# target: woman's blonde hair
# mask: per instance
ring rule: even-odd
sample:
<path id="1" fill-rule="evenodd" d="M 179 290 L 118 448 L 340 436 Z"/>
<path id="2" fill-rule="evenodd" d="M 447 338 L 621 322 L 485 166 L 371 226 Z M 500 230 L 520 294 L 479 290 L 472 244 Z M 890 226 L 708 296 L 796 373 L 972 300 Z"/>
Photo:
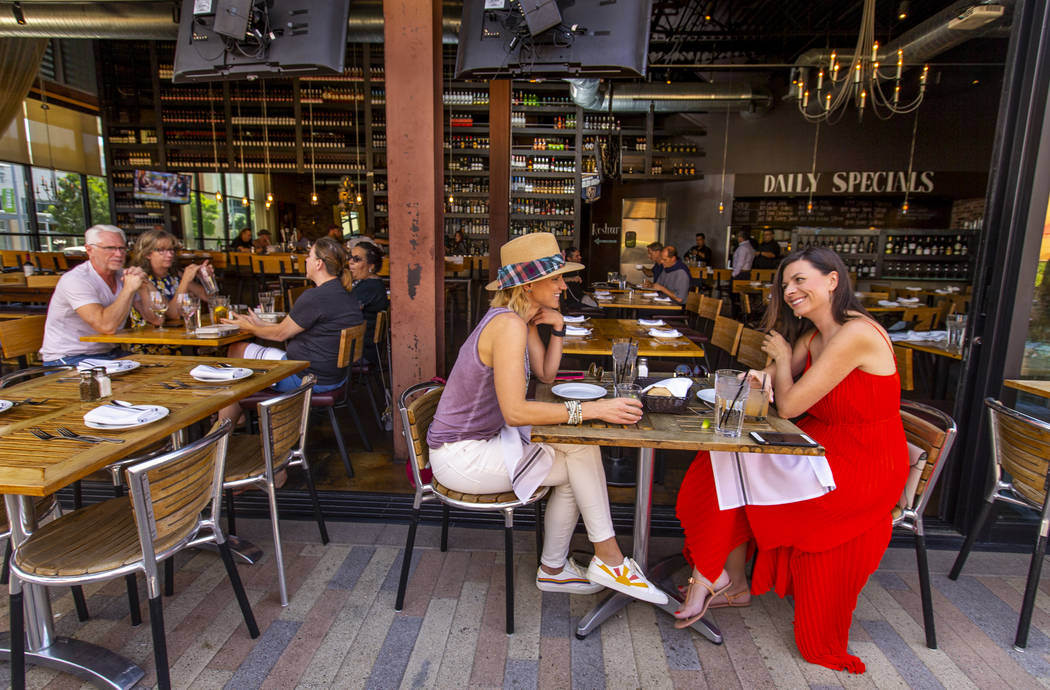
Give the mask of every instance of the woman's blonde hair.
<path id="1" fill-rule="evenodd" d="M 156 250 L 159 244 L 166 241 L 177 252 L 179 244 L 177 238 L 171 233 L 161 229 L 150 229 L 140 235 L 135 244 L 131 257 L 131 265 L 140 267 L 148 273 L 152 274 L 151 265 L 149 259 L 150 254 Z M 171 273 L 174 273 L 175 265 Z"/>
<path id="2" fill-rule="evenodd" d="M 517 314 L 524 319 L 529 311 L 530 305 L 528 294 L 523 285 L 517 285 L 512 287 L 497 291 L 493 297 L 490 306 L 495 307 L 506 307 Z"/>

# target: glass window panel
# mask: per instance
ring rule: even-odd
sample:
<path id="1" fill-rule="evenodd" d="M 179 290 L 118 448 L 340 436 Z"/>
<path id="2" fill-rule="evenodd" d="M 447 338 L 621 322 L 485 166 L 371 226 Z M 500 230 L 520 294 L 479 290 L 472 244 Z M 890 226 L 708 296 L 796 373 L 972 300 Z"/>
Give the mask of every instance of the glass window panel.
<path id="1" fill-rule="evenodd" d="M 30 230 L 28 219 L 28 211 L 23 180 L 24 170 L 23 166 L 10 163 L 0 163 L 0 233 L 4 233 L 0 238 L 0 249 L 31 249 Z"/>
<path id="2" fill-rule="evenodd" d="M 245 195 L 245 182 L 244 175 L 240 173 L 233 173 L 227 175 L 226 183 L 227 193 L 230 196 L 239 198 Z"/>
<path id="3" fill-rule="evenodd" d="M 82 198 L 83 192 L 79 174 L 33 167 L 32 172 L 32 180 L 42 247 L 45 251 L 58 250 L 70 245 L 82 244 L 83 233 L 86 228 Z"/>
<path id="4" fill-rule="evenodd" d="M 1033 299 L 1020 374 L 1020 378 L 1050 380 L 1050 208 L 1048 208 L 1044 223 L 1041 246 L 1038 257 L 1031 259 L 1038 261 Z M 1020 393 L 1017 400 L 1018 408 L 1031 415 L 1050 421 L 1050 412 L 1047 399 Z"/>
<path id="5" fill-rule="evenodd" d="M 225 200 L 231 230 L 231 236 L 235 236 L 242 228 L 250 226 L 249 211 L 248 207 L 243 205 L 240 197 L 230 197 Z"/>
<path id="6" fill-rule="evenodd" d="M 182 209 L 184 226 L 191 228 L 190 235 L 193 239 L 187 244 L 193 247 L 198 246 L 196 238 L 203 237 L 204 249 L 222 249 L 225 245 L 225 237 L 222 219 L 222 209 L 213 194 L 201 194 L 201 206 L 202 224 L 198 227 L 196 205 L 196 200 L 194 199 Z"/>
<path id="7" fill-rule="evenodd" d="M 87 177 L 91 217 L 91 224 L 111 224 L 112 222 L 110 211 L 109 198 L 109 193 L 105 178 L 93 176 Z"/>

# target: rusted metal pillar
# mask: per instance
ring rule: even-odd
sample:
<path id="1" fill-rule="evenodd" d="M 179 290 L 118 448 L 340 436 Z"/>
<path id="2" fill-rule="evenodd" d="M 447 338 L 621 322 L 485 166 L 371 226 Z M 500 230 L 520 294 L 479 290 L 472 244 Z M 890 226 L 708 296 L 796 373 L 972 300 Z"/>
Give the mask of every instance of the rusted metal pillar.
<path id="1" fill-rule="evenodd" d="M 442 373 L 444 358 L 443 132 L 442 103 L 441 0 L 385 0 L 383 4 L 387 139 L 387 173 L 388 179 L 393 393 L 395 397 L 408 386 Z M 408 457 L 399 417 L 395 414 L 394 451 L 396 459 Z"/>
<path id="2" fill-rule="evenodd" d="M 490 257 L 489 268 L 490 280 L 494 280 L 499 267 L 499 249 L 509 238 L 510 187 L 511 117 L 511 80 L 494 80 L 489 82 L 490 99 L 489 104 L 489 133 L 490 147 L 489 170 L 489 253 Z"/>

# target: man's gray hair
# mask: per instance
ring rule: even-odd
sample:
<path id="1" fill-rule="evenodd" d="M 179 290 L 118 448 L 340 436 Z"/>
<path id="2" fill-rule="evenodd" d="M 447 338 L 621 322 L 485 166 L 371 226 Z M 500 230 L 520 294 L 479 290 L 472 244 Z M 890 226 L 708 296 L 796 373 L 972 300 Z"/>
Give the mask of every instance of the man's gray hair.
<path id="1" fill-rule="evenodd" d="M 115 225 L 103 224 L 97 224 L 85 230 L 85 244 L 98 244 L 101 234 L 106 232 L 119 234 L 126 245 L 127 239 L 123 230 Z"/>

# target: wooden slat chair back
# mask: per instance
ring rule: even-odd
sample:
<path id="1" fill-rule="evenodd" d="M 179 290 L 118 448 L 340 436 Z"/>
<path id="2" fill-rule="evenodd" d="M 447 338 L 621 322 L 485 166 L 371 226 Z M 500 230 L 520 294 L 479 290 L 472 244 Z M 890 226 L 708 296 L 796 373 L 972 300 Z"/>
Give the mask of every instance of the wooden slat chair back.
<path id="1" fill-rule="evenodd" d="M 304 285 L 289 288 L 287 292 L 289 302 L 288 306 L 289 312 L 300 296 L 306 291 L 314 287 L 310 285 Z"/>
<path id="2" fill-rule="evenodd" d="M 855 296 L 866 306 L 872 306 L 877 304 L 878 300 L 889 300 L 889 292 L 875 291 L 871 291 L 867 292 L 863 291 L 855 291 Z"/>
<path id="3" fill-rule="evenodd" d="M 764 283 L 768 283 L 773 281 L 776 273 L 776 269 L 752 269 L 750 272 L 751 280 L 760 281 Z"/>
<path id="4" fill-rule="evenodd" d="M 409 448 L 412 476 L 415 487 L 415 495 L 395 603 L 395 610 L 402 610 L 407 586 L 415 535 L 423 503 L 432 500 L 440 501 L 444 506 L 440 550 L 447 551 L 449 507 L 484 512 L 502 512 L 504 517 L 506 633 L 514 633 L 514 568 L 513 510 L 531 504 L 536 506 L 539 520 L 539 501 L 547 495 L 548 487 L 539 487 L 528 500 L 521 500 L 512 492 L 493 494 L 469 494 L 453 490 L 440 484 L 437 480 L 423 481 L 422 472 L 429 465 L 429 450 L 426 438 L 444 387 L 431 382 L 425 382 L 410 387 L 401 393 L 398 402 L 405 439 Z M 542 551 L 541 534 L 536 530 L 538 552 Z"/>
<path id="5" fill-rule="evenodd" d="M 362 357 L 364 350 L 364 336 L 367 324 L 363 323 L 342 330 L 340 336 L 340 345 L 337 360 L 337 365 L 341 368 L 345 368 Z"/>
<path id="6" fill-rule="evenodd" d="M 876 292 L 884 292 L 890 295 L 889 299 L 893 299 L 896 295 L 896 290 L 888 283 L 879 283 L 873 282 L 869 284 L 869 290 Z"/>
<path id="7" fill-rule="evenodd" d="M 20 367 L 25 368 L 28 364 L 28 357 L 39 351 L 43 339 L 46 316 L 42 315 L 32 315 L 21 318 L 0 320 L 0 349 L 5 359 L 20 358 Z"/>
<path id="8" fill-rule="evenodd" d="M 692 290 L 687 295 L 684 307 L 687 319 L 690 323 L 690 325 L 695 327 L 696 323 L 695 319 L 696 319 L 699 313 L 699 307 L 701 299 L 701 293 L 696 290 Z"/>
<path id="9" fill-rule="evenodd" d="M 38 268 L 44 270 L 50 270 L 58 272 L 68 270 L 68 262 L 64 252 L 49 252 L 41 251 L 32 253 L 33 261 Z"/>
<path id="10" fill-rule="evenodd" d="M 295 273 L 295 262 L 291 255 L 276 256 L 255 254 L 257 255 L 250 255 L 251 268 L 253 273 L 261 277 L 269 276 L 286 275 Z"/>
<path id="11" fill-rule="evenodd" d="M 305 443 L 310 396 L 312 391 L 311 387 L 303 386 L 292 394 L 272 399 L 259 404 L 260 425 L 264 454 L 269 454 L 274 467 L 278 467 L 287 462 L 293 451 Z"/>
<path id="12" fill-rule="evenodd" d="M 925 453 L 925 464 L 916 463 L 912 466 L 906 490 L 891 516 L 894 527 L 905 529 L 911 532 L 914 536 L 926 639 L 928 648 L 936 649 L 937 645 L 927 554 L 924 533 L 923 515 L 950 454 L 957 431 L 956 424 L 950 416 L 935 408 L 911 401 L 902 401 L 901 417 L 906 439 L 911 445 Z"/>
<path id="13" fill-rule="evenodd" d="M 944 296 L 937 299 L 935 303 L 935 307 L 938 311 L 937 320 L 938 324 L 946 324 L 948 317 L 956 312 L 956 304 L 955 300 L 948 296 Z"/>
<path id="14" fill-rule="evenodd" d="M 935 307 L 913 307 L 904 310 L 903 319 L 904 321 L 913 323 L 913 330 L 922 332 L 926 331 L 933 330 L 937 327 L 938 309 Z"/>
<path id="15" fill-rule="evenodd" d="M 743 328 L 743 324 L 735 320 L 724 317 L 718 316 L 715 321 L 708 347 L 704 349 L 709 371 L 713 372 L 736 356 Z"/>
<path id="16" fill-rule="evenodd" d="M 1037 511 L 1041 516 L 1041 527 L 1038 531 L 1033 550 L 1014 643 L 1014 647 L 1022 650 L 1026 647 L 1047 544 L 1046 525 L 1050 517 L 1050 504 L 1047 489 L 1050 484 L 1050 424 L 1012 409 L 992 398 L 985 398 L 985 405 L 987 409 L 992 443 L 992 463 L 991 482 L 983 505 L 974 524 L 968 532 L 962 548 L 949 574 L 950 579 L 957 579 L 978 535 L 983 534 L 986 521 L 995 514 L 993 507 L 997 501 Z"/>
<path id="17" fill-rule="evenodd" d="M 741 366 L 752 369 L 763 369 L 769 364 L 769 356 L 762 349 L 765 337 L 764 333 L 754 329 L 742 328 L 736 359 Z"/>
<path id="18" fill-rule="evenodd" d="M 743 294 L 752 289 L 751 280 L 741 280 L 737 279 L 732 281 L 731 286 L 731 291 L 734 293 L 738 293 Z"/>
<path id="19" fill-rule="evenodd" d="M 711 334 L 715 321 L 720 314 L 723 302 L 723 300 L 702 296 L 701 297 L 698 313 L 700 329 L 707 335 Z"/>
<path id="20" fill-rule="evenodd" d="M 6 268 L 21 268 L 25 261 L 26 257 L 31 252 L 15 250 L 0 250 L 0 263 Z"/>
<path id="21" fill-rule="evenodd" d="M 382 344 L 386 339 L 389 326 L 389 310 L 384 310 L 377 313 L 374 331 L 373 341 L 377 346 Z"/>
<path id="22" fill-rule="evenodd" d="M 897 345 L 893 345 L 893 350 L 896 362 L 897 372 L 899 376 L 902 391 L 914 391 L 914 350 Z"/>

